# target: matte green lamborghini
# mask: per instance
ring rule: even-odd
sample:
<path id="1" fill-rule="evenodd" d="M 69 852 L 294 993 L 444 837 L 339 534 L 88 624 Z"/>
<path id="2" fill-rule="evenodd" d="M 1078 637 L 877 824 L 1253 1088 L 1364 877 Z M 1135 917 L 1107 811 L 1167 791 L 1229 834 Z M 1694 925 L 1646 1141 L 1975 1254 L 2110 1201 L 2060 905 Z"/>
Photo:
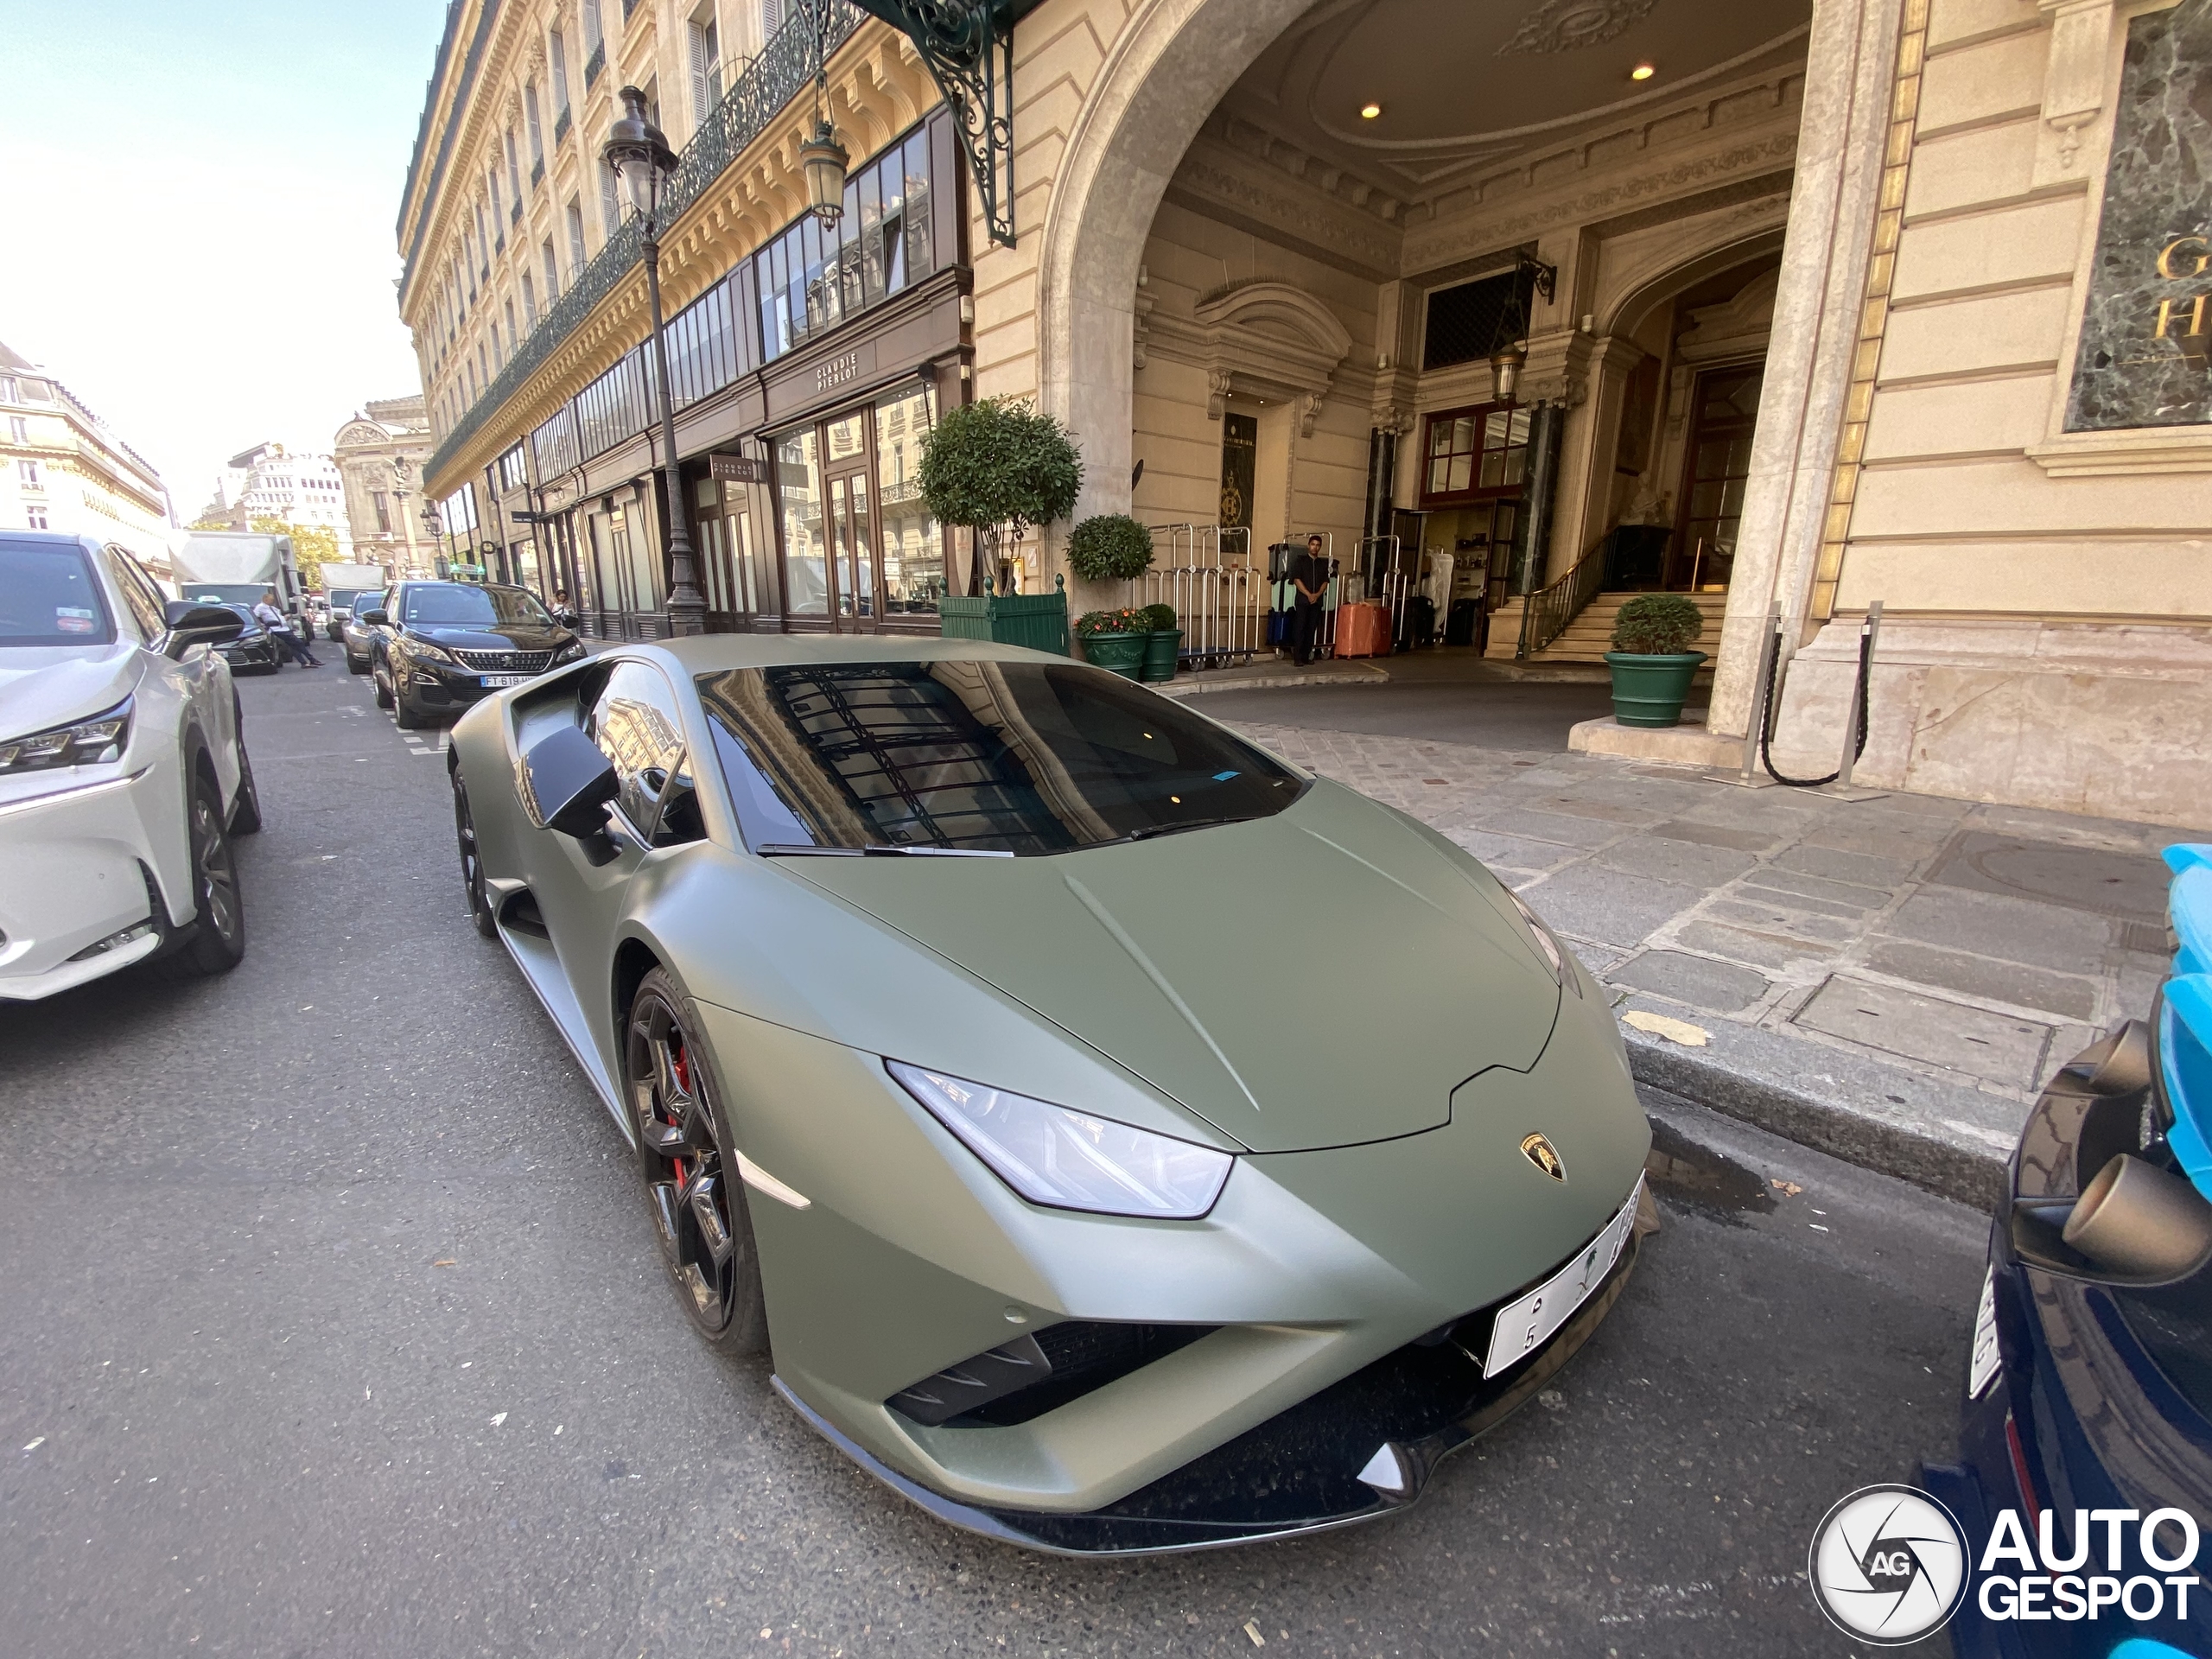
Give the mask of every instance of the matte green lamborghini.
<path id="1" fill-rule="evenodd" d="M 898 1491 L 951 1522 L 1028 1547 L 1084 1554 L 1186 1548 L 1287 1534 L 1387 1515 L 1415 1499 L 1437 1461 L 1529 1398 L 1596 1328 L 1634 1264 L 1649 1135 L 1603 993 L 1539 921 L 1475 861 L 1414 820 L 1274 758 L 1179 703 L 1093 667 L 1014 648 L 957 641 L 718 636 L 620 648 L 484 700 L 454 730 L 451 774 L 462 870 L 477 926 L 505 944 L 632 1143 L 670 1276 L 700 1336 L 729 1351 L 768 1350 L 781 1394 L 817 1431 Z"/>

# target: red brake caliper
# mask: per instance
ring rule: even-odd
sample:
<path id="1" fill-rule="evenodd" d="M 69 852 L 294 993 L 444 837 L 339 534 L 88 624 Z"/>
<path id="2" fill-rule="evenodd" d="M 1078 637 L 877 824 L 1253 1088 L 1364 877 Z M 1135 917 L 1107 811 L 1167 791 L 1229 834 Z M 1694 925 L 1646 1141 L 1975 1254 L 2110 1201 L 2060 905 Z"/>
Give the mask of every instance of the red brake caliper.
<path id="1" fill-rule="evenodd" d="M 687 1052 L 679 1046 L 672 1056 L 672 1067 L 680 1087 L 689 1095 L 692 1089 Z M 680 1156 L 675 1161 L 676 1182 L 679 1196 L 687 1186 L 687 1172 Z"/>

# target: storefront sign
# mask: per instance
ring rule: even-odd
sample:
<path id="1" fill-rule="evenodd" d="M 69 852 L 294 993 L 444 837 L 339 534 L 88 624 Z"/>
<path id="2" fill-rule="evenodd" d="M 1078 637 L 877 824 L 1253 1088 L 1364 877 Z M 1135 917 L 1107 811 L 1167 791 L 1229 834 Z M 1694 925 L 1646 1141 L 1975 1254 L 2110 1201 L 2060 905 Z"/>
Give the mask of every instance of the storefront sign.
<path id="1" fill-rule="evenodd" d="M 1223 438 L 1218 518 L 1223 528 L 1249 528 L 1256 471 L 1256 444 L 1258 424 L 1255 417 L 1227 411 L 1223 416 Z"/>
<path id="2" fill-rule="evenodd" d="M 861 372 L 859 350 L 855 348 L 817 365 L 814 373 L 814 386 L 818 394 L 858 379 Z"/>
<path id="3" fill-rule="evenodd" d="M 721 481 L 751 484 L 766 483 L 769 480 L 767 463 L 759 459 L 726 454 L 714 454 L 708 457 L 709 478 Z"/>
<path id="4" fill-rule="evenodd" d="M 2212 124 L 2199 103 L 2212 92 L 2212 0 L 2187 0 L 2177 8 L 2136 17 L 2131 23 L 2098 237 L 2066 418 L 2069 431 L 2212 423 Z"/>

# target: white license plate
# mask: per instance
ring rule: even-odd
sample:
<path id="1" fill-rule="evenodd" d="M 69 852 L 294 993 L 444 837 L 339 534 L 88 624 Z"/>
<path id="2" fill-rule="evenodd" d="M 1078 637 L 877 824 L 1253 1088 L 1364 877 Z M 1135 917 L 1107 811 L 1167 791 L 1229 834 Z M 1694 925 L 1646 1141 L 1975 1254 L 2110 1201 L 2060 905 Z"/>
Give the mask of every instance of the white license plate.
<path id="1" fill-rule="evenodd" d="M 2001 1357 L 1997 1332 L 1993 1267 L 1986 1270 L 1977 1313 L 1969 1364 L 1968 1399 L 1979 1399 L 1986 1392 L 1999 1373 Z"/>
<path id="2" fill-rule="evenodd" d="M 480 686 L 485 689 L 492 689 L 512 687 L 524 683 L 532 677 L 518 674 L 504 674 L 500 675 L 484 675 L 480 677 Z"/>
<path id="3" fill-rule="evenodd" d="M 1642 1175 L 1628 1200 L 1597 1238 L 1542 1286 L 1497 1313 L 1484 1369 L 1485 1376 L 1494 1376 L 1542 1345 L 1607 1276 L 1630 1233 L 1644 1185 Z"/>

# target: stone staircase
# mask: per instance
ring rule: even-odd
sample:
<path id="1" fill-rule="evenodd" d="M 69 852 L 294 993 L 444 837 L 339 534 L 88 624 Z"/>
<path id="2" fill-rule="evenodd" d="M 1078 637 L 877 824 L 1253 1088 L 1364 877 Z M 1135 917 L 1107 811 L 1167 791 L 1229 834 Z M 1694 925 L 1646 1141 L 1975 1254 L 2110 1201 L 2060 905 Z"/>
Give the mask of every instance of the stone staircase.
<path id="1" fill-rule="evenodd" d="M 1549 647 L 1530 658 L 1530 663 L 1546 665 L 1586 664 L 1602 667 L 1604 653 L 1611 649 L 1611 638 L 1618 611 L 1634 594 L 1606 592 L 1596 596 Z M 1509 598 L 1491 620 L 1484 658 L 1512 660 L 1519 632 L 1522 601 L 1518 596 Z M 1705 629 L 1694 648 L 1717 657 L 1726 594 L 1695 594 L 1686 595 L 1705 613 Z"/>

